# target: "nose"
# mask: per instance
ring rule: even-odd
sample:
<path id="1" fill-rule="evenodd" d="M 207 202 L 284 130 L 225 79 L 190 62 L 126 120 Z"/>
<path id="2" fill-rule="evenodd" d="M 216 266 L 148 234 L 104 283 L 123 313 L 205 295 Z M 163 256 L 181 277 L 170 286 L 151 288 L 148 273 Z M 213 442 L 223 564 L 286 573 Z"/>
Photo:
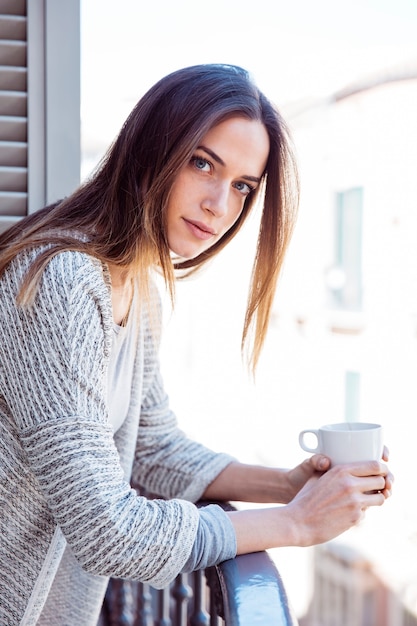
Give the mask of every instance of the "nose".
<path id="1" fill-rule="evenodd" d="M 210 187 L 210 188 L 206 193 L 202 202 L 202 207 L 204 210 L 209 212 L 216 217 L 223 217 L 227 215 L 229 206 L 229 189 L 227 184 L 217 184 Z"/>

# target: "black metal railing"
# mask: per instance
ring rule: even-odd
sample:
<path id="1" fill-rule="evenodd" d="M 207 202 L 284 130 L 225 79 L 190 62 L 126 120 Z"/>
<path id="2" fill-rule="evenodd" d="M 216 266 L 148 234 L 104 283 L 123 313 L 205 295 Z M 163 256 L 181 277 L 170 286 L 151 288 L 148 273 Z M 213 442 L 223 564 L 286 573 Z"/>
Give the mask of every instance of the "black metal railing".
<path id="1" fill-rule="evenodd" d="M 291 609 L 283 582 L 275 564 L 267 552 L 263 551 L 239 556 L 212 567 L 187 574 L 179 574 L 172 583 L 162 590 L 155 589 L 147 584 L 115 579 L 110 580 L 98 626 L 297 626 L 298 622 Z M 198 508 L 214 502 L 226 510 L 234 510 L 233 506 L 227 502 L 202 501 L 197 502 Z M 147 492 L 147 497 L 156 497 Z"/>
<path id="2" fill-rule="evenodd" d="M 221 596 L 223 609 L 222 614 L 226 626 L 296 626 L 298 622 L 291 608 L 282 579 L 274 563 L 267 552 L 259 552 L 240 556 L 220 564 L 216 569 L 221 589 Z"/>
<path id="3" fill-rule="evenodd" d="M 141 584 L 111 579 L 99 626 L 296 626 L 298 623 L 291 609 L 282 580 L 276 567 L 268 553 L 260 552 L 240 556 L 203 571 L 179 575 L 172 584 L 161 590 L 157 590 L 146 584 Z"/>

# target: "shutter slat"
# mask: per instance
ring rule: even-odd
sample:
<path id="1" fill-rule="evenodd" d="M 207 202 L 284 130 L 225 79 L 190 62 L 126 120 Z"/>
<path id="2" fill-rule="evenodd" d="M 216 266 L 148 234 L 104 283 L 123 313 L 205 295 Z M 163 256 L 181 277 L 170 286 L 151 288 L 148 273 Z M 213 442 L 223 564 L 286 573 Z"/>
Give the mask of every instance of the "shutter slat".
<path id="1" fill-rule="evenodd" d="M 2 166 L 4 167 L 0 167 L 0 189 L 7 192 L 13 191 L 22 192 L 26 193 L 27 189 L 27 168 L 23 167 L 6 167 Z"/>
<path id="2" fill-rule="evenodd" d="M 0 141 L 0 166 L 15 167 L 27 167 L 27 144 L 23 142 L 15 142 L 17 141 L 10 142 Z"/>
<path id="3" fill-rule="evenodd" d="M 0 0 L 0 13 L 3 14 L 19 15 L 24 16 L 26 15 L 26 0 Z"/>
<path id="4" fill-rule="evenodd" d="M 20 16 L 10 15 L 0 15 L 0 39 L 26 41 L 26 18 Z"/>
<path id="5" fill-rule="evenodd" d="M 21 192 L 6 192 L 2 191 L 0 194 L 0 214 L 4 215 L 13 216 L 23 216 L 26 214 L 27 206 L 27 193 Z"/>
<path id="6" fill-rule="evenodd" d="M 9 40 L 2 39 L 0 42 L 0 61 L 2 65 L 24 67 L 26 66 L 26 57 L 27 47 L 26 42 Z"/>
<path id="7" fill-rule="evenodd" d="M 27 113 L 27 94 L 24 92 L 4 91 L 0 91 L 0 116 L 26 117 Z"/>
<path id="8" fill-rule="evenodd" d="M 25 92 L 27 88 L 27 69 L 22 67 L 6 66 L 0 66 L 0 90 L 11 91 L 21 91 Z"/>
<path id="9" fill-rule="evenodd" d="M 0 141 L 8 141 L 27 142 L 27 117 L 0 116 Z"/>

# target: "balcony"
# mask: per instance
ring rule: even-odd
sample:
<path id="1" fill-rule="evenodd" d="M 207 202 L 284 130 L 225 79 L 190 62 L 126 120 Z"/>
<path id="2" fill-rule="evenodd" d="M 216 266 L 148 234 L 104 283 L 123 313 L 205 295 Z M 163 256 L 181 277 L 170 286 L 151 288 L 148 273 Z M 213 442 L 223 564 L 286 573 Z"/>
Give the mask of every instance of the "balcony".
<path id="1" fill-rule="evenodd" d="M 275 564 L 266 552 L 260 552 L 240 556 L 203 571 L 196 571 L 189 575 L 180 574 L 171 585 L 161 590 L 157 590 L 146 584 L 117 580 L 112 580 L 107 591 L 99 626 L 297 626 L 298 623 L 291 609 L 283 583 Z"/>

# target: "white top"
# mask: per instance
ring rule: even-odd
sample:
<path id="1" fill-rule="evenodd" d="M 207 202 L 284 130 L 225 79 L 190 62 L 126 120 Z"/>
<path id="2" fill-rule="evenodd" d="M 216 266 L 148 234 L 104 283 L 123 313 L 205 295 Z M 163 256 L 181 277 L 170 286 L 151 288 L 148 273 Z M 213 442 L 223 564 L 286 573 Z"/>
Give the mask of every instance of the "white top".
<path id="1" fill-rule="evenodd" d="M 136 313 L 135 308 L 135 302 L 133 301 L 126 326 L 120 326 L 113 323 L 112 342 L 108 372 L 108 392 L 107 390 L 108 403 L 109 421 L 112 426 L 114 434 L 121 427 L 125 420 L 130 406 L 132 381 L 135 356 L 137 348 L 137 338 L 133 337 L 136 331 L 136 325 L 133 321 Z"/>

